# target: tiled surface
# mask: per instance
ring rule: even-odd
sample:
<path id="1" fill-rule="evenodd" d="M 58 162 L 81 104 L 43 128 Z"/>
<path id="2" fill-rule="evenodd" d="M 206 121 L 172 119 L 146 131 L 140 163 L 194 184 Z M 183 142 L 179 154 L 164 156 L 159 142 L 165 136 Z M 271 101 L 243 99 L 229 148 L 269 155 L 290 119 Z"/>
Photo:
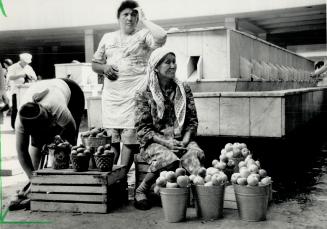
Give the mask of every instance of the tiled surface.
<path id="1" fill-rule="evenodd" d="M 250 98 L 250 136 L 255 136 L 280 137 L 282 134 L 282 109 L 281 98 Z"/>

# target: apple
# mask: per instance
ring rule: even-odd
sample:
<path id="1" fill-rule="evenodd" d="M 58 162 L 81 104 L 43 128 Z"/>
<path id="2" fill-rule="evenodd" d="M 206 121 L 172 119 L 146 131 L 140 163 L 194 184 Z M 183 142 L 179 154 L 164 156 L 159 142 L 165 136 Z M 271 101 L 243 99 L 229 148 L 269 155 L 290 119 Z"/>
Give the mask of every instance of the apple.
<path id="1" fill-rule="evenodd" d="M 236 183 L 238 178 L 242 177 L 241 176 L 240 173 L 233 173 L 231 177 L 231 181 L 232 183 Z"/>
<path id="2" fill-rule="evenodd" d="M 210 186 L 213 186 L 213 183 L 210 181 L 206 183 L 203 185 L 208 187 Z"/>
<path id="3" fill-rule="evenodd" d="M 213 176 L 212 177 L 211 181 L 214 186 L 217 186 L 222 184 L 222 180 L 220 178 L 218 174 L 216 174 Z"/>
<path id="4" fill-rule="evenodd" d="M 175 172 L 176 176 L 179 177 L 177 176 L 182 176 L 186 175 L 186 170 L 183 168 L 177 168 Z"/>
<path id="5" fill-rule="evenodd" d="M 246 165 L 245 161 L 240 161 L 238 165 L 239 168 L 244 167 L 246 167 Z"/>
<path id="6" fill-rule="evenodd" d="M 259 169 L 257 165 L 255 164 L 250 164 L 248 167 L 249 171 L 252 173 L 258 173 Z"/>
<path id="7" fill-rule="evenodd" d="M 71 153 L 72 155 L 76 155 L 77 153 L 77 151 L 76 150 L 72 150 Z"/>
<path id="8" fill-rule="evenodd" d="M 228 156 L 227 158 L 226 154 L 221 154 L 219 157 L 220 161 L 223 162 L 227 162 L 228 160 Z"/>
<path id="9" fill-rule="evenodd" d="M 216 164 L 215 168 L 219 169 L 220 170 L 224 170 L 226 167 L 226 163 L 221 161 L 217 164 Z"/>
<path id="10" fill-rule="evenodd" d="M 250 153 L 250 152 L 247 148 L 243 148 L 241 151 L 241 153 L 243 157 L 247 157 Z"/>
<path id="11" fill-rule="evenodd" d="M 103 153 L 104 151 L 104 146 L 99 146 L 97 149 L 98 152 Z"/>
<path id="12" fill-rule="evenodd" d="M 212 176 L 213 175 L 206 175 L 206 177 L 204 179 L 205 182 L 207 182 L 211 180 Z"/>
<path id="13" fill-rule="evenodd" d="M 246 185 L 247 183 L 247 178 L 241 177 L 237 179 L 237 184 L 242 185 Z"/>
<path id="14" fill-rule="evenodd" d="M 222 149 L 221 151 L 221 155 L 225 155 L 227 153 L 225 149 Z"/>
<path id="15" fill-rule="evenodd" d="M 228 167 L 234 167 L 235 165 L 235 164 L 234 160 L 230 159 L 227 164 Z"/>
<path id="16" fill-rule="evenodd" d="M 261 164 L 260 161 L 257 160 L 256 162 L 255 160 L 255 163 L 258 167 L 259 169 Z"/>
<path id="17" fill-rule="evenodd" d="M 212 166 L 215 166 L 219 161 L 216 159 L 215 158 L 212 162 Z"/>
<path id="18" fill-rule="evenodd" d="M 268 177 L 263 177 L 265 178 L 261 179 L 261 183 L 264 185 L 268 185 L 271 184 L 271 177 L 267 176 Z"/>
<path id="19" fill-rule="evenodd" d="M 266 170 L 262 169 L 259 169 L 258 174 L 259 174 L 261 178 L 263 178 L 267 176 L 267 174 Z"/>
<path id="20" fill-rule="evenodd" d="M 166 177 L 167 171 L 163 171 L 161 172 L 160 173 L 160 177 L 162 177 L 166 179 Z"/>
<path id="21" fill-rule="evenodd" d="M 220 177 L 223 182 L 224 183 L 228 181 L 228 178 L 226 174 L 222 172 L 220 175 Z"/>
<path id="22" fill-rule="evenodd" d="M 177 177 L 177 182 L 178 186 L 182 188 L 186 188 L 190 183 L 190 180 L 188 176 L 184 175 L 180 176 Z"/>
<path id="23" fill-rule="evenodd" d="M 198 176 L 202 176 L 200 177 L 205 178 L 206 174 L 206 169 L 203 167 L 201 167 L 198 171 Z"/>
<path id="24" fill-rule="evenodd" d="M 233 152 L 234 151 L 230 151 L 226 153 L 226 157 L 229 159 L 232 159 L 234 155 Z"/>
<path id="25" fill-rule="evenodd" d="M 233 144 L 229 143 L 227 143 L 224 148 L 226 151 L 227 152 L 234 150 L 233 149 Z"/>
<path id="26" fill-rule="evenodd" d="M 236 146 L 233 150 L 233 157 L 236 158 L 240 157 L 242 154 L 241 155 L 241 150 L 237 147 Z"/>
<path id="27" fill-rule="evenodd" d="M 248 168 L 251 164 L 255 164 L 255 161 L 251 158 L 246 161 Z"/>
<path id="28" fill-rule="evenodd" d="M 210 167 L 206 169 L 206 175 L 212 175 L 219 172 L 218 168 Z"/>
<path id="29" fill-rule="evenodd" d="M 85 149 L 84 152 L 84 154 L 86 154 L 90 155 L 91 153 L 91 151 L 87 149 Z"/>
<path id="30" fill-rule="evenodd" d="M 193 174 L 192 173 L 189 177 L 191 182 L 192 181 L 193 182 L 195 177 L 197 176 Z"/>
<path id="31" fill-rule="evenodd" d="M 176 182 L 177 177 L 175 173 L 176 172 L 170 171 L 169 170 L 166 174 L 166 178 L 167 182 L 174 183 Z"/>
<path id="32" fill-rule="evenodd" d="M 158 177 L 156 181 L 156 185 L 160 187 L 166 187 L 166 183 L 167 183 L 166 179 L 162 177 Z"/>
<path id="33" fill-rule="evenodd" d="M 203 178 L 200 176 L 196 176 L 193 181 L 194 184 L 197 185 L 204 185 L 204 183 L 205 183 Z"/>
<path id="34" fill-rule="evenodd" d="M 178 184 L 175 182 L 167 182 L 166 187 L 167 188 L 178 188 Z"/>
<path id="35" fill-rule="evenodd" d="M 247 177 L 247 181 L 248 185 L 253 186 L 257 186 L 259 182 L 259 180 L 257 179 L 258 178 L 252 175 L 251 175 Z"/>
<path id="36" fill-rule="evenodd" d="M 243 149 L 247 148 L 247 145 L 244 143 L 240 143 L 240 148 Z"/>
<path id="37" fill-rule="evenodd" d="M 240 172 L 241 177 L 246 178 L 250 175 L 250 172 L 247 167 L 241 167 L 239 172 Z"/>

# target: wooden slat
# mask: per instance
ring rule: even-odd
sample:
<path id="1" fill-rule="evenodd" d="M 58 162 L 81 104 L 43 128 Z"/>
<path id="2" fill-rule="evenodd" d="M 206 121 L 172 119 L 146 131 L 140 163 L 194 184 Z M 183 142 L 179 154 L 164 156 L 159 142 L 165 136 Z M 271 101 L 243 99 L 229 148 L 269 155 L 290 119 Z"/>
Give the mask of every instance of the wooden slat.
<path id="1" fill-rule="evenodd" d="M 224 208 L 227 209 L 237 209 L 237 203 L 234 201 L 226 201 L 225 199 L 224 204 Z"/>
<path id="2" fill-rule="evenodd" d="M 34 174 L 37 175 L 47 175 L 51 174 L 56 175 L 104 175 L 104 176 L 117 171 L 117 170 L 121 170 L 125 168 L 125 166 L 118 165 L 114 165 L 113 170 L 110 172 L 102 172 L 98 170 L 94 169 L 88 171 L 82 172 L 76 172 L 72 169 L 63 169 L 57 170 L 50 168 L 34 171 Z"/>
<path id="3" fill-rule="evenodd" d="M 97 174 L 95 175 L 45 175 L 41 175 L 33 176 L 31 180 L 32 184 L 86 184 L 106 184 L 107 180 L 106 176 Z"/>
<path id="4" fill-rule="evenodd" d="M 44 193 L 31 193 L 30 198 L 34 201 L 40 200 L 43 201 L 61 201 L 72 202 L 76 201 L 77 202 L 93 202 L 106 203 L 107 201 L 107 195 L 88 195 L 64 194 L 57 194 L 53 193 L 48 194 Z"/>
<path id="5" fill-rule="evenodd" d="M 105 204 L 98 204 L 78 203 L 68 203 L 52 202 L 32 201 L 31 202 L 31 210 L 34 211 L 58 212 L 76 212 L 97 213 L 107 213 L 108 209 L 107 205 Z"/>
<path id="6" fill-rule="evenodd" d="M 96 193 L 98 194 L 107 193 L 107 186 L 103 185 L 104 186 L 78 186 L 68 185 L 64 186 L 52 185 L 32 185 L 31 188 L 31 192 L 38 192 L 61 193 Z"/>

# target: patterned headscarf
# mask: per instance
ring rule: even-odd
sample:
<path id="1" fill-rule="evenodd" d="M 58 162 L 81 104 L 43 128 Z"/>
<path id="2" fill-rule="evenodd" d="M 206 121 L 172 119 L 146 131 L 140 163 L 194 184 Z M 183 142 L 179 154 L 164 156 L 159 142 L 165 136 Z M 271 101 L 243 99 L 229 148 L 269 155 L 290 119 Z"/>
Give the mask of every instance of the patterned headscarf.
<path id="1" fill-rule="evenodd" d="M 170 53 L 175 54 L 170 50 L 161 47 L 153 51 L 149 59 L 148 64 L 147 74 L 149 82 L 149 87 L 153 97 L 157 105 L 157 113 L 159 118 L 162 120 L 165 108 L 164 103 L 165 100 L 160 87 L 157 74 L 154 70 L 157 65 L 163 57 Z M 177 127 L 181 130 L 184 123 L 186 111 L 186 96 L 184 88 L 181 81 L 176 78 L 173 79 L 177 86 L 176 89 L 174 101 L 175 114 L 177 119 L 177 123 L 175 124 L 175 128 Z"/>

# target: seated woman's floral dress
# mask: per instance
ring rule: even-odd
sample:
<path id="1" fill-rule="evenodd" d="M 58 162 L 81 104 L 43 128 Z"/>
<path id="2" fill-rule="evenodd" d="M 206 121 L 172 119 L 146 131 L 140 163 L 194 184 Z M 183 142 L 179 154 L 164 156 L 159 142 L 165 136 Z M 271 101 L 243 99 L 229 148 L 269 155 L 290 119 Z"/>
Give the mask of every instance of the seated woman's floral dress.
<path id="1" fill-rule="evenodd" d="M 180 134 L 175 132 L 174 125 L 176 118 L 174 107 L 174 96 L 176 87 L 176 83 L 171 83 L 169 87 L 164 91 L 162 89 L 162 93 L 165 99 L 164 104 L 165 108 L 162 120 L 158 118 L 157 111 L 157 105 L 148 86 L 144 91 L 138 91 L 136 94 L 136 102 L 135 125 L 141 150 L 139 156 L 149 164 L 149 172 L 157 172 L 171 164 L 179 161 L 184 168 L 190 173 L 196 173 L 201 166 L 201 162 L 204 158 L 204 154 L 195 141 L 192 140 L 196 135 L 198 123 L 197 115 L 193 95 L 190 88 L 187 84 L 183 84 L 186 95 L 186 114 L 184 123 Z M 158 135 L 166 139 L 171 139 L 182 140 L 182 136 L 189 130 L 191 130 L 191 140 L 187 146 L 187 152 L 179 158 L 176 154 L 166 147 L 160 144 L 153 142 L 153 136 Z"/>

